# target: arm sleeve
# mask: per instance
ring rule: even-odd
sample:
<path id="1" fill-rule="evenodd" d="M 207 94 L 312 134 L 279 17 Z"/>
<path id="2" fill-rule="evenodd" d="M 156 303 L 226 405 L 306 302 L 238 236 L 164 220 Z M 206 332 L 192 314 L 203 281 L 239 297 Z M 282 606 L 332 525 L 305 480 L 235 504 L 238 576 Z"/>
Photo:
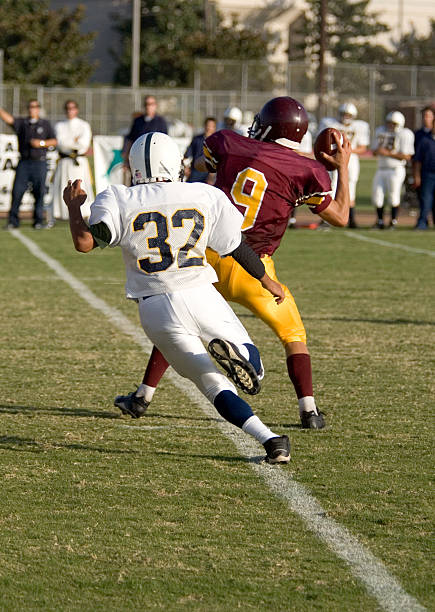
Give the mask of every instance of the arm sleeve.
<path id="1" fill-rule="evenodd" d="M 220 146 L 222 137 L 221 132 L 215 132 L 204 141 L 203 150 L 204 155 L 207 167 L 209 171 L 214 173 L 220 160 Z"/>
<path id="2" fill-rule="evenodd" d="M 233 257 L 250 275 L 259 280 L 265 275 L 265 267 L 259 256 L 255 253 L 249 245 L 248 246 L 243 240 L 238 247 L 228 255 Z"/>
<path id="3" fill-rule="evenodd" d="M 211 201 L 210 216 L 210 230 L 208 238 L 207 245 L 217 252 L 221 256 L 231 253 L 239 246 L 242 239 L 241 227 L 244 219 L 242 215 L 220 189 L 208 185 L 204 185 L 204 189 L 208 192 Z"/>
<path id="4" fill-rule="evenodd" d="M 110 244 L 112 238 L 110 230 L 107 225 L 103 221 L 98 223 L 90 226 L 90 231 L 95 241 L 100 248 L 104 248 Z"/>
<path id="5" fill-rule="evenodd" d="M 327 208 L 332 200 L 331 191 L 331 183 L 329 175 L 323 165 L 319 162 L 315 162 L 305 187 L 304 192 L 296 201 L 296 205 L 299 206 L 303 204 L 307 204 L 312 213 L 318 214 Z"/>
<path id="6" fill-rule="evenodd" d="M 52 125 L 49 121 L 47 121 L 46 126 L 46 134 L 45 139 L 56 139 L 56 134 L 54 129 Z"/>
<path id="7" fill-rule="evenodd" d="M 19 117 L 14 117 L 14 120 L 12 125 L 11 126 L 13 130 L 17 133 L 21 128 L 23 124 L 23 118 Z"/>
<path id="8" fill-rule="evenodd" d="M 121 239 L 122 233 L 122 224 L 120 210 L 116 200 L 120 195 L 114 192 L 115 186 L 109 186 L 107 189 L 99 193 L 91 206 L 91 212 L 89 222 L 89 226 L 96 226 L 102 222 L 107 228 L 103 235 L 99 235 L 103 228 L 96 230 L 101 241 L 105 242 L 104 246 L 114 247 L 118 245 Z M 93 235 L 98 245 L 102 246 L 98 241 L 96 236 Z M 102 239 L 109 238 L 109 243 Z"/>
<path id="9" fill-rule="evenodd" d="M 161 117 L 161 129 L 160 131 L 164 132 L 162 133 L 168 134 L 168 128 L 166 120 L 164 117 Z"/>
<path id="10" fill-rule="evenodd" d="M 87 152 L 91 145 L 92 135 L 91 129 L 89 123 L 83 121 L 82 126 L 82 130 L 78 138 L 75 149 L 77 147 L 79 155 L 83 155 Z"/>

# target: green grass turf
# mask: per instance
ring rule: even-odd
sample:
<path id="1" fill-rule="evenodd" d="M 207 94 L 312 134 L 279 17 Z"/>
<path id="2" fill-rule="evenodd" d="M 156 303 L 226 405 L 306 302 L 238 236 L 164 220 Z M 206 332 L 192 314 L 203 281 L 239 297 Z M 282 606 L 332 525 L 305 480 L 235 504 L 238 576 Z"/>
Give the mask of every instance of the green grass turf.
<path id="1" fill-rule="evenodd" d="M 2 233 L 1 242 L 0 445 L 0 610 L 232 610 L 379 610 L 377 603 L 343 563 L 293 515 L 284 501 L 271 493 L 213 421 L 164 378 L 147 417 L 137 422 L 120 416 L 111 403 L 115 394 L 131 390 L 141 377 L 146 356 L 134 344 L 78 296 L 7 231 Z M 283 468 L 314 495 L 331 517 L 350 530 L 424 606 L 433 610 L 433 498 L 430 481 L 433 473 L 434 258 L 351 239 L 341 230 L 318 232 L 302 230 L 288 233 L 275 259 L 280 279 L 291 287 L 306 325 L 313 364 L 315 391 L 320 406 L 327 414 L 328 429 L 318 433 L 299 429 L 295 396 L 288 380 L 282 352 L 275 337 L 243 308 L 234 308 L 260 348 L 267 372 L 263 389 L 251 402 L 256 413 L 276 431 L 290 435 L 293 451 L 291 464 Z M 21 230 L 97 294 L 139 326 L 136 306 L 123 298 L 124 271 L 119 249 L 83 255 L 74 253 L 65 223 L 48 232 L 33 232 L 26 223 Z M 435 251 L 435 232 L 419 233 L 401 229 L 381 236 L 384 241 Z"/>

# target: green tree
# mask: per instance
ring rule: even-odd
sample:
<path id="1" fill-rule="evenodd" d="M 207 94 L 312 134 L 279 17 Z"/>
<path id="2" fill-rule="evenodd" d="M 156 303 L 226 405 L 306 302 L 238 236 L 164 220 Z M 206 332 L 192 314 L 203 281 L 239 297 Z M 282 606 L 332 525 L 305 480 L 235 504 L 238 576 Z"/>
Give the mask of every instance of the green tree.
<path id="1" fill-rule="evenodd" d="M 95 68 L 86 58 L 95 37 L 95 33 L 83 34 L 79 33 L 79 27 L 84 15 L 84 7 L 80 5 L 70 12 L 66 9 L 50 10 L 48 0 L 0 0 L 0 46 L 4 51 L 4 79 L 11 82 L 40 84 L 48 86 L 61 85 L 69 87 L 85 84 Z"/>
<path id="2" fill-rule="evenodd" d="M 391 58 L 391 63 L 410 65 L 433 66 L 435 54 L 435 20 L 431 18 L 431 30 L 428 35 L 419 37 L 416 33 L 414 29 L 407 33 L 397 42 L 395 51 Z"/>
<path id="3" fill-rule="evenodd" d="M 372 63 L 380 60 L 385 57 L 386 51 L 383 47 L 370 42 L 373 37 L 380 33 L 389 31 L 389 26 L 379 22 L 377 13 L 368 11 L 369 0 L 361 0 L 354 2 L 347 0 L 328 0 L 326 25 L 327 47 L 329 54 L 337 60 L 355 63 Z M 315 63 L 319 61 L 321 22 L 321 0 L 306 0 L 309 8 L 304 17 L 293 31 L 296 40 L 292 47 L 292 59 L 304 59 Z"/>
<path id="4" fill-rule="evenodd" d="M 195 57 L 225 59 L 263 59 L 267 56 L 270 39 L 269 34 L 249 28 L 241 27 L 236 21 L 229 27 L 224 27 L 219 12 L 214 13 L 211 25 L 206 25 L 205 5 L 203 0 L 142 0 L 141 9 L 140 83 L 157 86 L 192 86 Z M 131 19 L 121 20 L 115 16 L 115 29 L 121 34 L 122 50 L 121 56 L 113 54 L 119 62 L 115 75 L 115 82 L 124 85 L 130 85 L 131 63 Z"/>

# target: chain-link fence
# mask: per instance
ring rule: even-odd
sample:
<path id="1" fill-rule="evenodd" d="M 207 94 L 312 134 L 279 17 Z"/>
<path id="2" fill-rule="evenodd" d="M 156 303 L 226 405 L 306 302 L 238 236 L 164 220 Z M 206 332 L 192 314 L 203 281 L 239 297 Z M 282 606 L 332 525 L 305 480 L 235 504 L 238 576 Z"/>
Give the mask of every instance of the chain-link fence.
<path id="1" fill-rule="evenodd" d="M 225 108 L 230 105 L 238 106 L 245 112 L 255 113 L 269 98 L 279 95 L 290 95 L 300 100 L 312 114 L 316 114 L 319 103 L 316 87 L 315 72 L 310 65 L 300 63 L 274 64 L 260 61 L 197 60 L 193 89 L 125 88 L 103 87 L 69 88 L 5 84 L 0 87 L 0 105 L 16 116 L 26 113 L 27 101 L 31 98 L 37 98 L 42 104 L 46 117 L 55 122 L 65 117 L 63 107 L 66 99 L 73 98 L 79 103 L 81 116 L 90 123 L 94 134 L 106 135 L 124 133 L 130 125 L 133 113 L 141 110 L 144 95 L 152 93 L 158 100 L 160 113 L 176 126 L 179 121 L 199 131 L 206 116 L 215 116 L 221 120 Z M 328 67 L 326 77 L 326 92 L 322 102 L 327 115 L 335 115 L 338 105 L 345 101 L 352 101 L 357 106 L 360 118 L 369 122 L 372 130 L 383 121 L 386 112 L 392 108 L 399 109 L 405 114 L 408 126 L 415 129 L 419 124 L 421 107 L 435 98 L 435 67 L 338 64 Z"/>

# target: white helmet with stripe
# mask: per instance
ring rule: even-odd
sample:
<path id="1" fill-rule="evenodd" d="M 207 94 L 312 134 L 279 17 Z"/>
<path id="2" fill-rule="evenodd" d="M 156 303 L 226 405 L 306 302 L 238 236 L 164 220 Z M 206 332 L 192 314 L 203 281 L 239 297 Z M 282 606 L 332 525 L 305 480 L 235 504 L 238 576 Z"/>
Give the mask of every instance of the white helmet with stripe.
<path id="1" fill-rule="evenodd" d="M 401 112 L 397 111 L 391 111 L 393 112 L 389 112 L 386 116 L 386 122 L 392 123 L 396 126 L 395 129 L 399 128 L 403 128 L 405 124 L 405 118 L 403 114 Z"/>
<path id="2" fill-rule="evenodd" d="M 178 146 L 174 140 L 166 134 L 159 132 L 150 132 L 139 137 L 133 144 L 130 150 L 129 159 L 133 185 L 167 180 L 173 182 L 181 181 L 183 177 L 182 162 L 182 158 Z"/>

